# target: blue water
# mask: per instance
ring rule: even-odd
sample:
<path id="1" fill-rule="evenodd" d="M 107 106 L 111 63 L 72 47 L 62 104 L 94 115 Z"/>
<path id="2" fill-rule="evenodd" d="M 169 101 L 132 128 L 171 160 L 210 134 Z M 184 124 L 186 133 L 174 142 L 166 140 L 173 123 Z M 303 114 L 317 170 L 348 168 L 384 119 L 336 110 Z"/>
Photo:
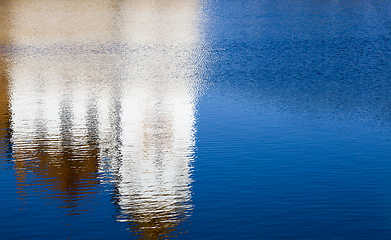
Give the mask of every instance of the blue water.
<path id="1" fill-rule="evenodd" d="M 378 0 L 344 1 L 287 0 L 267 1 L 221 1 L 197 2 L 198 41 L 182 49 L 182 43 L 156 45 L 152 44 L 133 47 L 118 40 L 83 46 L 77 50 L 73 47 L 69 51 L 78 57 L 75 65 L 64 64 L 63 74 L 72 76 L 74 67 L 85 60 L 83 49 L 94 52 L 99 47 L 103 59 L 86 66 L 93 78 L 96 71 L 103 76 L 96 91 L 110 88 L 114 95 L 88 96 L 87 125 L 77 126 L 77 104 L 68 99 L 83 99 L 76 88 L 64 87 L 65 97 L 53 96 L 60 101 L 60 140 L 50 133 L 50 117 L 43 121 L 37 116 L 18 122 L 19 106 L 24 101 L 34 107 L 42 102 L 39 89 L 50 84 L 40 80 L 29 90 L 23 90 L 18 72 L 29 72 L 41 63 L 28 67 L 33 58 L 48 64 L 44 50 L 31 44 L 3 44 L 4 62 L 4 81 L 11 102 L 3 113 L 0 156 L 0 239 L 382 239 L 391 239 L 391 2 Z M 191 104 L 171 112 L 171 99 L 167 92 L 182 88 L 177 78 L 183 78 L 197 93 L 189 97 Z M 96 130 L 104 121 L 98 106 L 108 96 L 114 101 L 109 114 L 110 127 Z M 138 99 L 145 110 L 143 125 L 132 130 L 132 115 L 126 115 L 128 109 L 137 108 Z M 191 123 L 181 125 L 190 135 L 176 135 L 174 116 L 188 110 Z M 142 85 L 133 78 L 151 79 L 146 98 L 129 97 L 140 93 L 125 86 Z M 150 183 L 151 168 L 138 167 L 137 163 L 150 161 L 158 183 Z M 67 48 L 54 44 L 47 48 L 51 55 L 62 55 Z M 130 139 L 141 132 L 144 146 L 153 146 L 139 151 L 138 141 Z M 171 162 L 178 160 L 174 180 L 169 180 Z M 52 145 L 60 144 L 59 160 L 51 161 L 49 156 L 57 156 Z M 121 74 L 122 69 L 138 64 L 131 75 Z M 87 140 L 78 135 L 79 128 L 87 133 Z M 49 115 L 49 106 L 36 112 Z M 14 57 L 21 64 L 11 68 Z M 51 75 L 45 68 L 39 76 Z M 14 56 L 30 56 L 26 61 Z M 105 132 L 109 135 L 110 143 L 106 143 Z M 169 67 L 160 63 L 171 60 Z M 158 55 L 162 51 L 167 51 L 169 55 Z M 52 174 L 51 166 L 59 167 Z M 123 51 L 118 56 L 110 52 Z M 103 78 L 115 79 L 107 82 Z"/>

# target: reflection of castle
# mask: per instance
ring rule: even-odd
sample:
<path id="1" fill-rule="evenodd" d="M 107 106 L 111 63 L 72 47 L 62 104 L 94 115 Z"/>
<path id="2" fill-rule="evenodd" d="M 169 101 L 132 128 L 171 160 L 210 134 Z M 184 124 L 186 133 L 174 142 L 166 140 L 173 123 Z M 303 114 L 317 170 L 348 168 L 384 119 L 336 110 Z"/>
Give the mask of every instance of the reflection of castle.
<path id="1" fill-rule="evenodd" d="M 12 27 L 7 34 L 17 49 L 13 50 L 15 62 L 6 67 L 10 75 L 11 94 L 9 100 L 1 103 L 11 106 L 12 118 L 12 141 L 17 173 L 21 187 L 29 181 L 28 173 L 33 171 L 35 179 L 51 189 L 72 208 L 76 206 L 80 198 L 90 192 L 92 187 L 105 178 L 98 179 L 99 173 L 107 173 L 112 176 L 117 193 L 115 197 L 119 210 L 118 220 L 131 223 L 134 232 L 147 239 L 154 239 L 169 235 L 187 215 L 190 208 L 191 163 L 194 151 L 195 109 L 198 63 L 196 17 L 196 2 L 176 0 L 158 1 L 70 1 L 20 1 L 10 10 Z"/>

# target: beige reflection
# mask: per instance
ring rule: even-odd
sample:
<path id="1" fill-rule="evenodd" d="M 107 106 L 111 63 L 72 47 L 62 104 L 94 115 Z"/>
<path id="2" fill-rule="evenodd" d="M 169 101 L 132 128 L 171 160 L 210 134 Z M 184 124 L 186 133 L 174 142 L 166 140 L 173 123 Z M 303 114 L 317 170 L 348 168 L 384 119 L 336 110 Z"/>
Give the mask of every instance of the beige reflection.
<path id="1" fill-rule="evenodd" d="M 12 93 L 9 103 L 12 114 L 12 138 L 14 155 L 20 186 L 28 186 L 28 173 L 33 172 L 44 185 L 55 190 L 55 197 L 62 199 L 73 213 L 77 213 L 78 205 L 100 181 L 112 181 L 116 189 L 115 201 L 119 209 L 118 221 L 130 222 L 131 230 L 145 239 L 156 239 L 173 236 L 181 222 L 186 219 L 191 209 L 191 167 L 194 153 L 195 115 L 195 105 L 201 84 L 200 80 L 201 58 L 199 46 L 198 5 L 196 0 L 136 1 L 86 1 L 21 0 L 14 1 L 10 9 L 8 38 L 12 42 L 14 58 L 8 68 Z"/>

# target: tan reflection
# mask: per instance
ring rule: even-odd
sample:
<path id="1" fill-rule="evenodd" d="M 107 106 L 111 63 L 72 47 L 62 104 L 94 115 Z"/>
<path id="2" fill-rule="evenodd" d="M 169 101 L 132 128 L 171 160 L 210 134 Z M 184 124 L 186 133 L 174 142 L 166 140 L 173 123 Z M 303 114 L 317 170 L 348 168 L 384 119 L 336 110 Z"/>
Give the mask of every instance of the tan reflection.
<path id="1" fill-rule="evenodd" d="M 61 43 L 76 43 L 74 42 L 84 43 L 88 41 L 98 41 L 106 38 L 111 34 L 113 9 L 112 0 L 78 0 L 74 1 L 52 0 L 12 0 L 12 31 L 10 35 L 11 39 L 17 44 L 24 44 L 28 43 L 35 46 L 43 44 L 48 44 L 56 42 Z"/>
<path id="2" fill-rule="evenodd" d="M 11 109 L 12 113 L 13 149 L 20 185 L 25 186 L 36 180 L 55 191 L 53 197 L 62 199 L 73 214 L 78 213 L 77 206 L 88 194 L 92 194 L 92 188 L 102 181 L 114 182 L 116 204 L 119 208 L 118 221 L 129 223 L 133 232 L 146 240 L 173 236 L 178 232 L 179 224 L 187 218 L 191 209 L 191 167 L 194 153 L 195 107 L 199 85 L 200 56 L 198 47 L 197 2 L 193 0 L 137 1 L 58 1 L 40 0 L 26 1 L 13 1 L 10 17 L 11 30 L 8 34 L 16 47 L 12 63 L 9 67 L 12 88 Z M 96 177 L 109 175 L 109 179 Z"/>
<path id="3" fill-rule="evenodd" d="M 12 0 L 11 19 L 12 31 L 8 34 L 15 44 L 30 44 L 36 46 L 57 43 L 84 43 L 112 40 L 118 40 L 121 35 L 124 39 L 142 43 L 151 42 L 162 43 L 162 41 L 167 43 L 196 41 L 199 39 L 198 32 L 194 25 L 197 20 L 197 0 L 164 0 L 160 1 L 152 0 L 78 0 L 74 1 L 52 0 Z"/>

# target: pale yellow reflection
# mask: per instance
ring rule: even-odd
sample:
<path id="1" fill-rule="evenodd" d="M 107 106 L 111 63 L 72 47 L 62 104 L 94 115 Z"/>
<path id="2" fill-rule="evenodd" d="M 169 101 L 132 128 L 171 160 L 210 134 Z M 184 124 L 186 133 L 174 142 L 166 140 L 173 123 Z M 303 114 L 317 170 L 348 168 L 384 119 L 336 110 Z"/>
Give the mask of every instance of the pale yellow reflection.
<path id="1" fill-rule="evenodd" d="M 97 184 L 107 181 L 115 186 L 115 201 L 119 208 L 118 221 L 129 222 L 133 232 L 146 239 L 158 239 L 175 235 L 179 223 L 188 217 L 191 207 L 191 173 L 195 142 L 195 106 L 201 85 L 202 58 L 198 22 L 198 4 L 196 0 L 136 1 L 66 1 L 40 0 L 26 1 L 13 1 L 7 10 L 10 14 L 6 35 L 12 44 L 8 44 L 13 58 L 7 69 L 9 73 L 11 90 L 9 103 L 12 114 L 12 138 L 14 155 L 20 187 L 28 185 L 28 174 L 33 171 L 35 179 L 55 191 L 52 197 L 62 199 L 67 203 L 66 207 L 77 213 L 78 205 L 92 190 Z"/>

